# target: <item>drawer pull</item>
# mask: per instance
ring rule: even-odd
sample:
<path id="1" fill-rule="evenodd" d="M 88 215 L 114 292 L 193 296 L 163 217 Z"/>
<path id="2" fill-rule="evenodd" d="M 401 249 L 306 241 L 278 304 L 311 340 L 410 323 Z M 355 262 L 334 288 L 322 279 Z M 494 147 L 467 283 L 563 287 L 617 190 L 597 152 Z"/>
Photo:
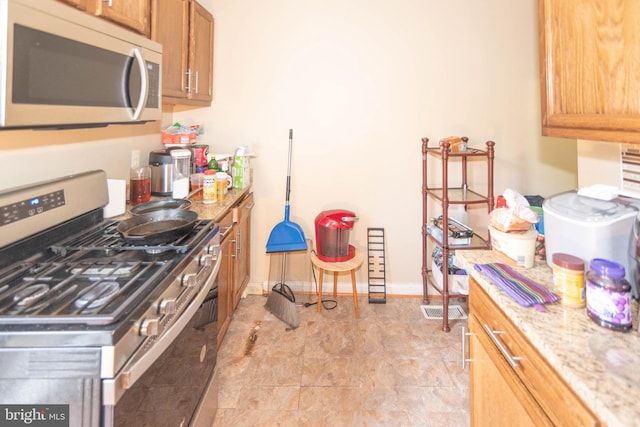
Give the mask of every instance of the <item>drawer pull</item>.
<path id="1" fill-rule="evenodd" d="M 473 333 L 465 332 L 465 327 L 461 327 L 461 352 L 462 370 L 464 371 L 466 367 L 466 363 L 468 362 L 472 362 L 472 358 L 466 358 L 466 350 L 465 345 L 466 337 L 470 337 Z"/>
<path id="2" fill-rule="evenodd" d="M 491 339 L 496 345 L 512 367 L 513 368 L 518 368 L 518 362 L 523 358 L 511 355 L 504 345 L 497 336 L 506 332 L 502 331 L 495 331 L 491 329 L 489 325 L 485 324 L 484 323 L 483 327 Z"/>

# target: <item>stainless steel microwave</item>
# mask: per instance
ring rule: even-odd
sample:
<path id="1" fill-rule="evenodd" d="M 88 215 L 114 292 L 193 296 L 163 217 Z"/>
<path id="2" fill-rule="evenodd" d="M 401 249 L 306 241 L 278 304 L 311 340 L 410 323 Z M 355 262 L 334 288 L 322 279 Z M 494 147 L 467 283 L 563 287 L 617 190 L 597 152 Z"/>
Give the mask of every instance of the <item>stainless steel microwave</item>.
<path id="1" fill-rule="evenodd" d="M 101 19 L 54 0 L 0 0 L 0 107 L 0 129 L 85 127 L 119 123 L 137 123 L 162 119 L 161 80 L 162 46 L 156 42 Z"/>

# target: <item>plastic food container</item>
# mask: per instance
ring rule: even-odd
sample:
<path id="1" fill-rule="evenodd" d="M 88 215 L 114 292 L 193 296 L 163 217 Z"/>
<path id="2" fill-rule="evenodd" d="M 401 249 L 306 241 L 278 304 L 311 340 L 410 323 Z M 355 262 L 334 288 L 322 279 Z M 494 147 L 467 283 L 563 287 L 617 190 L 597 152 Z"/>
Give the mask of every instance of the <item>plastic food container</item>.
<path id="1" fill-rule="evenodd" d="M 582 259 L 569 254 L 559 253 L 554 253 L 552 257 L 552 263 L 553 279 L 556 293 L 561 297 L 562 304 L 572 307 L 581 308 L 585 306 L 585 292 L 584 269 L 584 263 Z"/>
<path id="2" fill-rule="evenodd" d="M 615 200 L 607 201 L 577 195 L 577 191 L 571 191 L 548 197 L 543 203 L 546 257 L 548 266 L 552 269 L 552 255 L 557 252 L 571 254 L 580 258 L 586 263 L 593 258 L 602 258 L 620 263 L 625 267 L 627 280 L 631 282 L 636 263 L 628 254 L 633 222 L 638 212 L 637 207 L 620 203 Z"/>
<path id="3" fill-rule="evenodd" d="M 536 242 L 539 233 L 532 226 L 528 231 L 521 233 L 507 233 L 499 231 L 493 227 L 489 226 L 492 249 L 492 254 L 501 262 L 515 268 L 530 268 L 534 266 L 534 261 Z"/>
<path id="4" fill-rule="evenodd" d="M 601 326 L 618 331 L 628 331 L 632 329 L 631 308 L 631 285 L 625 278 L 625 269 L 621 264 L 603 259 L 593 259 L 590 263 L 590 268 L 587 274 L 586 288 L 587 296 L 587 312 L 590 318 Z"/>

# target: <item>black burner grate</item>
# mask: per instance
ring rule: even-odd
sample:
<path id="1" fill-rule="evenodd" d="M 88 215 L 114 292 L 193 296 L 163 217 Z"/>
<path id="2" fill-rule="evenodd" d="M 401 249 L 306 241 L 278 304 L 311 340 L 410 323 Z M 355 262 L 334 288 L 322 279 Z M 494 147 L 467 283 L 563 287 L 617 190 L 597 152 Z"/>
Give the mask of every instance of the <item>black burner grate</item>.
<path id="1" fill-rule="evenodd" d="M 30 265 L 20 265 L 0 279 L 0 324 L 35 324 L 82 323 L 96 325 L 113 323 L 163 278 L 172 263 L 164 261 L 115 261 L 89 259 L 78 261 L 37 263 Z"/>

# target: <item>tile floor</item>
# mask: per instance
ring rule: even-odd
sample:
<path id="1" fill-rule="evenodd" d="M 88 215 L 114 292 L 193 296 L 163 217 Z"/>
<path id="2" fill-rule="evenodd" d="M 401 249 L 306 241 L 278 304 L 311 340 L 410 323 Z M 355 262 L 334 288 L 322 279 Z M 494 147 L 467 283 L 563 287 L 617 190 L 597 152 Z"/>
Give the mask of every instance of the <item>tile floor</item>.
<path id="1" fill-rule="evenodd" d="M 450 333 L 441 332 L 441 320 L 426 320 L 420 309 L 421 298 L 387 298 L 387 304 L 369 304 L 366 297 L 359 297 L 360 319 L 354 319 L 352 296 L 337 296 L 337 308 L 317 313 L 315 304 L 306 308 L 300 303 L 313 302 L 311 295 L 298 298 L 297 311 L 301 325 L 294 330 L 265 309 L 266 296 L 250 295 L 241 301 L 218 354 L 219 396 L 214 426 L 469 426 L 468 370 L 461 367 L 461 327 L 467 327 L 467 320 L 452 320 Z"/>

